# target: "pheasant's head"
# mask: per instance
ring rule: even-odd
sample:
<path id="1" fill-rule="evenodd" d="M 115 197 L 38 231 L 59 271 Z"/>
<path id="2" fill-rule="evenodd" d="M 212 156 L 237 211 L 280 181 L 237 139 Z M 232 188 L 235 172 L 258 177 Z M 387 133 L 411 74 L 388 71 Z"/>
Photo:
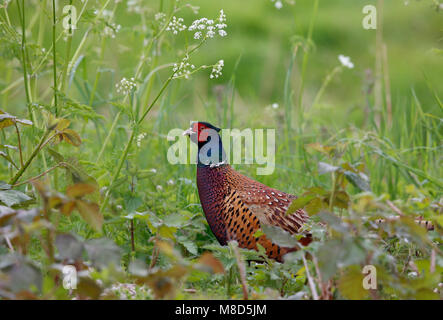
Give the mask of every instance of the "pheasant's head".
<path id="1" fill-rule="evenodd" d="M 217 136 L 218 138 L 218 133 L 221 129 L 214 126 L 207 122 L 203 122 L 193 121 L 191 124 L 190 128 L 185 131 L 184 131 L 183 135 L 186 135 L 190 137 L 191 141 L 201 146 L 205 144 L 210 141 L 212 136 Z"/>
<path id="2" fill-rule="evenodd" d="M 206 122 L 191 122 L 191 126 L 188 130 L 184 131 L 183 135 L 189 136 L 192 142 L 196 143 L 199 151 L 197 156 L 198 158 L 198 166 L 210 166 L 214 165 L 218 166 L 222 164 L 226 163 L 226 154 L 223 148 L 221 140 L 219 134 L 220 129 Z"/>

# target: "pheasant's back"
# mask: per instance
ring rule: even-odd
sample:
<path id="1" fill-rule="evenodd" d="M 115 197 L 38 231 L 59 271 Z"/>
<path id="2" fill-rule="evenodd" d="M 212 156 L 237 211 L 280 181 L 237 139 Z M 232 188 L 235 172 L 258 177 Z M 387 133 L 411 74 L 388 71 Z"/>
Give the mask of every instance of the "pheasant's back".
<path id="1" fill-rule="evenodd" d="M 257 249 L 257 243 L 264 247 L 269 257 L 281 261 L 281 257 L 286 253 L 295 250 L 292 248 L 283 248 L 274 244 L 264 235 L 256 237 L 256 232 L 260 229 L 262 224 L 278 226 L 292 234 L 297 233 L 307 218 L 302 210 L 291 216 L 285 214 L 290 202 L 297 197 L 268 187 L 237 172 L 228 165 L 224 165 L 216 168 L 202 167 L 197 168 L 197 183 L 202 207 L 212 231 L 223 246 L 230 240 L 236 240 L 242 248 Z"/>

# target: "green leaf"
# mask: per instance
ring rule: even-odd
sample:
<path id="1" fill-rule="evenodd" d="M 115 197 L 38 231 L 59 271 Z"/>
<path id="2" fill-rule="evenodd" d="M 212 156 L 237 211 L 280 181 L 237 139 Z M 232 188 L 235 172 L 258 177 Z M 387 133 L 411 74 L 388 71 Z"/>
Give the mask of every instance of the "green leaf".
<path id="1" fill-rule="evenodd" d="M 110 265 L 114 265 L 115 267 L 120 266 L 121 253 L 121 249 L 111 240 L 106 238 L 99 238 L 97 239 L 93 239 L 86 242 L 85 247 L 89 258 L 94 266 L 98 268 L 106 268 L 110 266 Z"/>
<path id="2" fill-rule="evenodd" d="M 83 252 L 84 246 L 82 242 L 74 236 L 70 234 L 60 234 L 56 236 L 55 244 L 58 250 L 59 254 L 62 259 L 66 259 L 77 260 L 81 258 Z"/>
<path id="3" fill-rule="evenodd" d="M 335 215 L 325 211 L 323 211 L 318 214 L 322 222 L 326 222 L 331 228 L 339 232 L 343 233 L 347 233 L 349 230 L 348 225 L 343 222 L 340 218 Z"/>
<path id="4" fill-rule="evenodd" d="M 185 216 L 178 213 L 173 213 L 164 217 L 163 221 L 166 226 L 171 227 L 175 227 L 177 228 L 185 226 L 188 221 L 189 218 Z"/>
<path id="5" fill-rule="evenodd" d="M 61 133 L 63 137 L 64 141 L 65 141 L 70 144 L 79 147 L 82 141 L 78 133 L 73 130 L 69 129 L 64 129 L 62 133 Z"/>
<path id="6" fill-rule="evenodd" d="M 33 122 L 29 120 L 25 119 L 16 119 L 16 122 L 22 124 L 22 125 L 26 125 L 28 126 L 33 125 Z"/>
<path id="7" fill-rule="evenodd" d="M 7 128 L 5 127 L 13 126 L 15 121 L 16 117 L 13 116 L 0 110 L 0 129 Z"/>
<path id="8" fill-rule="evenodd" d="M 130 214 L 136 211 L 143 203 L 142 199 L 140 197 L 134 196 L 132 194 L 130 195 L 125 195 L 124 199 L 125 201 L 125 205 L 126 211 Z"/>
<path id="9" fill-rule="evenodd" d="M 298 245 L 298 241 L 288 232 L 276 226 L 262 224 L 261 228 L 268 238 L 274 243 L 282 247 L 290 247 L 288 248 L 294 247 Z"/>
<path id="10" fill-rule="evenodd" d="M 82 297 L 86 297 L 88 298 L 95 299 L 94 300 L 99 298 L 102 291 L 102 289 L 95 280 L 92 279 L 87 277 L 80 277 L 79 282 L 77 286 L 76 292 Z"/>
<path id="11" fill-rule="evenodd" d="M 345 298 L 355 300 L 360 300 L 366 298 L 368 295 L 368 290 L 363 288 L 363 280 L 364 276 L 361 270 L 356 266 L 349 268 L 341 277 L 339 281 L 339 285 L 338 285 L 340 292 Z"/>
<path id="12" fill-rule="evenodd" d="M 34 287 L 41 291 L 42 285 L 42 280 L 43 278 L 40 270 L 35 266 L 33 262 L 29 260 L 25 257 L 19 254 L 11 253 L 4 256 L 0 259 L 0 268 L 9 279 L 6 284 L 12 292 L 17 293 L 21 291 L 27 291 Z"/>
<path id="13" fill-rule="evenodd" d="M 76 203 L 76 207 L 82 217 L 92 228 L 98 232 L 101 232 L 101 229 L 103 224 L 103 220 L 104 220 L 103 216 L 100 212 L 99 206 L 95 203 L 92 203 L 81 200 L 77 200 Z"/>
<path id="14" fill-rule="evenodd" d="M 369 182 L 369 178 L 363 173 L 359 172 L 358 174 L 350 171 L 344 171 L 344 174 L 348 181 L 349 181 L 356 187 L 362 191 L 370 192 L 371 190 Z"/>
<path id="15" fill-rule="evenodd" d="M 323 162 L 319 162 L 318 165 L 318 171 L 319 175 L 320 175 L 337 171 L 340 169 L 339 167 L 328 164 Z"/>
<path id="16" fill-rule="evenodd" d="M 191 254 L 196 255 L 198 254 L 198 249 L 196 243 L 188 239 L 184 239 L 180 238 L 178 239 L 177 239 L 179 243 L 185 247 Z"/>
<path id="17" fill-rule="evenodd" d="M 302 196 L 292 201 L 287 211 L 286 210 L 286 215 L 288 215 L 292 214 L 298 210 L 304 208 L 311 200 L 315 198 L 315 195 L 304 195 L 306 196 Z"/>
<path id="18" fill-rule="evenodd" d="M 0 181 L 0 190 L 7 190 L 11 189 L 11 185 L 10 185 L 3 181 Z"/>
<path id="19" fill-rule="evenodd" d="M 15 190 L 0 190 L 0 201 L 10 207 L 27 201 L 32 200 L 32 198 L 31 198 L 22 192 Z"/>
<path id="20" fill-rule="evenodd" d="M 311 216 L 315 215 L 322 210 L 327 209 L 327 205 L 326 204 L 321 198 L 317 197 L 316 197 L 308 203 L 305 207 L 305 211 L 307 212 L 309 216 Z"/>
<path id="21" fill-rule="evenodd" d="M 74 185 L 72 185 L 67 187 L 66 193 L 68 197 L 75 198 L 80 198 L 88 194 L 90 194 L 96 191 L 96 187 L 97 186 L 88 184 L 82 183 L 78 183 Z"/>

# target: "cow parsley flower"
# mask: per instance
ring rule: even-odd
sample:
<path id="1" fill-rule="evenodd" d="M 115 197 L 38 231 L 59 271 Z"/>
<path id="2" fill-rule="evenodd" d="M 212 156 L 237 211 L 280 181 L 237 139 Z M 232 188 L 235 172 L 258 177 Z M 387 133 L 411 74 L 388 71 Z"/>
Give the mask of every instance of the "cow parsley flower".
<path id="1" fill-rule="evenodd" d="M 191 25 L 188 27 L 188 31 L 194 31 L 194 39 L 209 38 L 213 38 L 217 34 L 223 37 L 227 35 L 227 33 L 224 29 L 227 27 L 226 23 L 226 16 L 221 9 L 219 17 L 215 21 L 211 19 L 205 18 L 198 19 L 193 21 Z"/>
<path id="2" fill-rule="evenodd" d="M 110 24 L 106 25 L 103 31 L 103 34 L 112 38 L 115 38 L 116 34 L 118 33 L 121 28 L 121 25 L 117 25 L 113 23 L 108 23 Z"/>
<path id="3" fill-rule="evenodd" d="M 129 79 L 129 80 L 124 77 L 123 77 L 120 82 L 116 84 L 117 92 L 120 93 L 120 92 L 126 95 L 127 94 L 131 93 L 137 86 L 137 85 L 134 78 L 133 77 Z"/>
<path id="4" fill-rule="evenodd" d="M 138 13 L 142 11 L 141 0 L 128 0 L 127 3 L 127 11 L 131 13 Z"/>
<path id="5" fill-rule="evenodd" d="M 339 54 L 338 58 L 341 64 L 345 67 L 350 68 L 348 69 L 353 69 L 354 67 L 354 65 L 351 60 L 350 57 Z"/>
<path id="6" fill-rule="evenodd" d="M 211 80 L 212 79 L 217 78 L 222 75 L 222 70 L 224 66 L 224 60 L 220 60 L 214 65 L 213 66 L 212 71 L 210 75 Z"/>
<path id="7" fill-rule="evenodd" d="M 189 79 L 190 76 L 195 67 L 194 65 L 189 63 L 189 57 L 187 54 L 182 60 L 180 63 L 175 63 L 173 67 L 173 73 L 174 71 L 173 78 L 175 79 L 184 77 L 185 79 Z"/>
<path id="8" fill-rule="evenodd" d="M 184 19 L 182 18 L 178 18 L 174 16 L 173 15 L 172 21 L 170 21 L 167 28 L 166 29 L 167 31 L 171 31 L 174 34 L 178 34 L 178 33 L 187 29 L 187 27 L 184 23 L 183 25 Z"/>
<path id="9" fill-rule="evenodd" d="M 156 21 L 160 21 L 158 22 L 163 23 L 166 21 L 166 14 L 162 12 L 158 12 L 160 13 L 156 13 L 154 17 Z"/>
<path id="10" fill-rule="evenodd" d="M 137 148 L 138 147 L 140 148 L 141 147 L 141 143 L 144 138 L 145 138 L 147 134 L 146 133 L 142 133 L 138 135 L 136 141 Z"/>

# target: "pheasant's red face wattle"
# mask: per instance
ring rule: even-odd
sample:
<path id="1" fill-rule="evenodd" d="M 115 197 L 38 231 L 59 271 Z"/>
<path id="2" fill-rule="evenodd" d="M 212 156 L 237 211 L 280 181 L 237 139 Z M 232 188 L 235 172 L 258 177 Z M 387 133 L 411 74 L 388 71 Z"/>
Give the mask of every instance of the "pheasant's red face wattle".
<path id="1" fill-rule="evenodd" d="M 211 129 L 204 124 L 200 122 L 194 122 L 192 126 L 192 130 L 197 133 L 198 137 L 198 142 L 206 142 L 208 138 L 209 134 L 209 129 Z"/>

